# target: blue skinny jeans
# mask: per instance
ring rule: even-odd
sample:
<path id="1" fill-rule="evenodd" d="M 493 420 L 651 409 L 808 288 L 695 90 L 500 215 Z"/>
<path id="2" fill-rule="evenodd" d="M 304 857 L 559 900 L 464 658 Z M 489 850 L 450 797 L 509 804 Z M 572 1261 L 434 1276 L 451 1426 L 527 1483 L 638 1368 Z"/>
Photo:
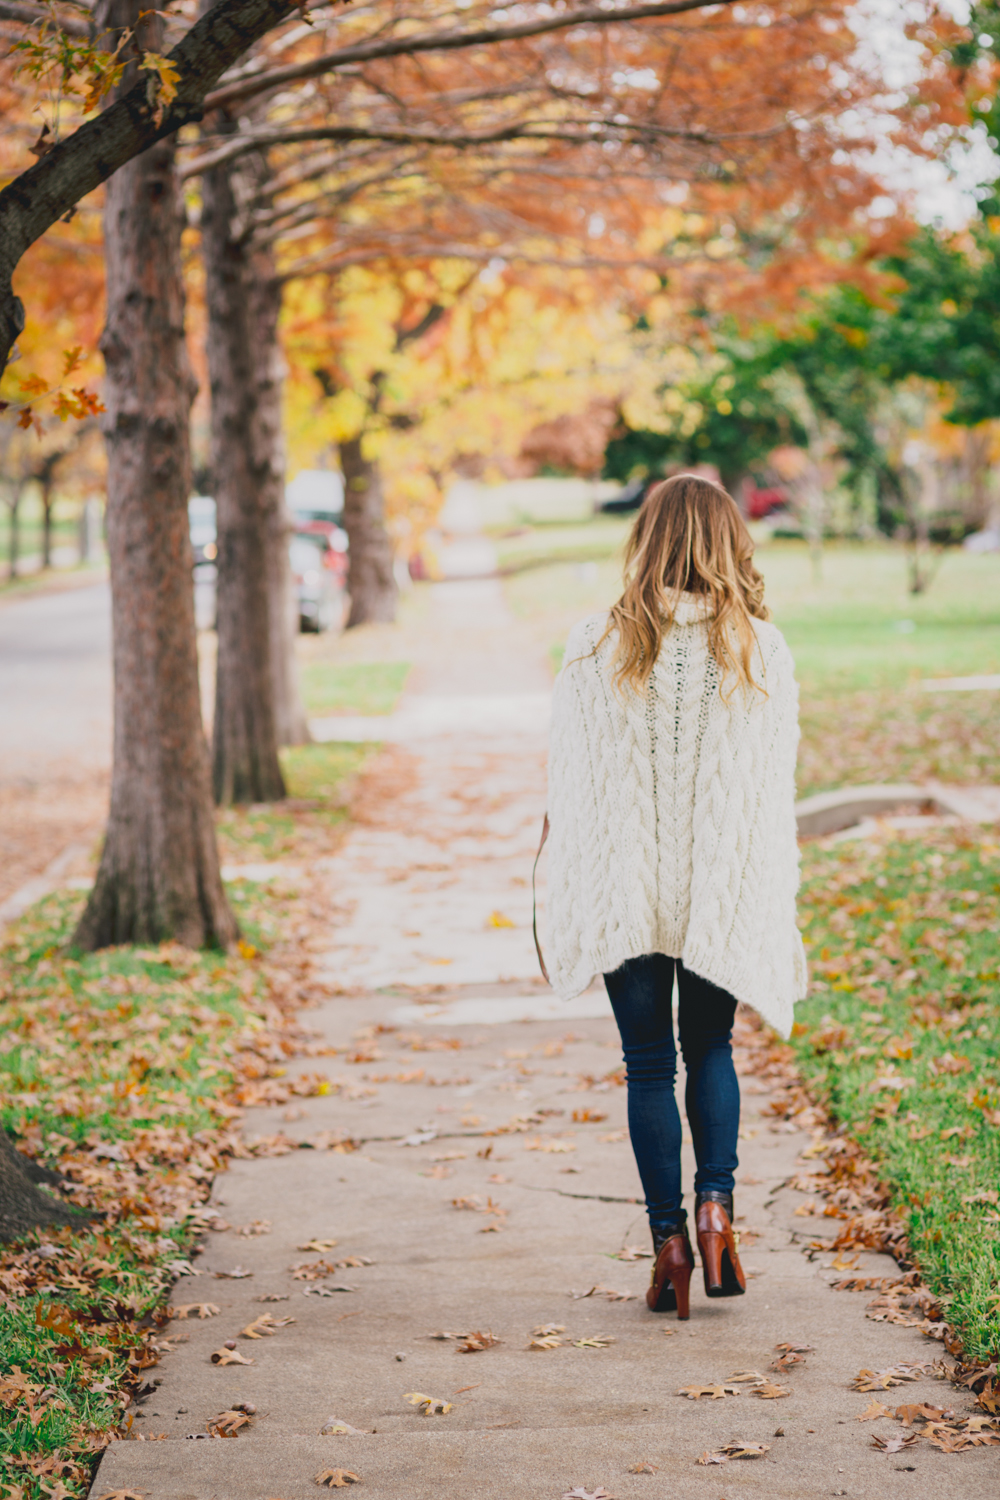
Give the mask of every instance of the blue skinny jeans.
<path id="1" fill-rule="evenodd" d="M 685 1104 L 696 1156 L 695 1193 L 711 1190 L 733 1193 L 741 1096 L 730 1048 L 736 1001 L 726 992 L 685 969 L 681 961 L 656 953 L 630 959 L 604 979 L 621 1036 L 627 1070 L 628 1120 L 631 1140 L 645 1195 L 650 1227 L 658 1236 L 676 1232 L 685 1222 L 681 1181 L 682 1126 L 675 1096 L 677 1057 L 673 1033 L 672 994 L 676 964 L 679 994 L 679 1041 L 687 1072 Z"/>

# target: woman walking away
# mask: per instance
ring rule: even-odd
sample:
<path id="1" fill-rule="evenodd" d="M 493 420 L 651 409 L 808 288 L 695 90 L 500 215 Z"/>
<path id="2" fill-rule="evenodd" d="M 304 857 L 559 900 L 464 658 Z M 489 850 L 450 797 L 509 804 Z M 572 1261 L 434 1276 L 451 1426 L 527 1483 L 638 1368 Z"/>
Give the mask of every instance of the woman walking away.
<path id="1" fill-rule="evenodd" d="M 674 981 L 679 995 L 679 1041 L 687 1072 L 685 1103 L 696 1159 L 694 1219 L 708 1297 L 727 1297 L 746 1291 L 732 1225 L 740 1094 L 730 1049 L 736 1002 L 750 1005 L 785 1037 L 791 1030 L 793 1004 L 806 993 L 806 965 L 795 917 L 798 863 L 794 806 L 794 773 L 798 736 L 796 687 L 789 650 L 763 604 L 763 580 L 752 564 L 753 544 L 734 501 L 719 485 L 685 474 L 652 487 L 638 514 L 627 548 L 625 591 L 610 612 L 585 619 L 572 630 L 554 695 L 548 812 L 551 835 L 549 894 L 552 982 L 563 999 L 579 995 L 602 973 L 619 1028 L 627 1067 L 629 1130 L 648 1209 L 655 1259 L 647 1305 L 688 1319 L 692 1252 L 682 1200 L 680 1119 L 674 1093 L 676 1062 L 672 1012 Z"/>

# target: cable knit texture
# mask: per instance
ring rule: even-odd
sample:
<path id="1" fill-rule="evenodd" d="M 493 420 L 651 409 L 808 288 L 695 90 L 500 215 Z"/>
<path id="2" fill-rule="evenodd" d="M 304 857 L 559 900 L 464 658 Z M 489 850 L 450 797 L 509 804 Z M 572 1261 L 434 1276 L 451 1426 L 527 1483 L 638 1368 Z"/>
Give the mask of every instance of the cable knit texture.
<path id="1" fill-rule="evenodd" d="M 597 649 L 608 615 L 590 616 L 572 629 L 554 693 L 549 765 L 548 950 L 553 986 L 567 1000 L 584 991 L 596 975 L 613 971 L 629 958 L 656 951 L 683 960 L 685 966 L 752 1007 L 783 1036 L 790 1034 L 794 1003 L 807 991 L 806 963 L 795 912 L 799 865 L 794 808 L 794 776 L 798 738 L 797 694 L 792 657 L 778 629 L 769 623 L 753 620 L 759 648 L 753 672 L 768 694 L 736 688 L 727 702 L 720 694 L 720 672 L 707 647 L 707 600 L 684 593 L 644 694 L 615 687 L 612 678 L 613 635 Z"/>

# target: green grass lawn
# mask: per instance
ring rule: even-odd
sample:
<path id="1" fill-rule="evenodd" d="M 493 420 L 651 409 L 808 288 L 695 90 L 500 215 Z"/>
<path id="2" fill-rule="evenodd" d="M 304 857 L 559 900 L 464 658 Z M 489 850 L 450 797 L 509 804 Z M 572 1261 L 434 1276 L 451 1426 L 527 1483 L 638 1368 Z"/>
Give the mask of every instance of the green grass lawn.
<path id="1" fill-rule="evenodd" d="M 1000 1353 L 1000 842 L 994 829 L 973 836 L 945 829 L 916 840 L 891 838 L 877 847 L 855 840 L 825 850 L 807 847 L 800 907 L 810 958 L 812 994 L 798 1009 L 793 1045 L 805 1080 L 876 1164 L 907 1221 L 912 1255 L 970 1354 L 982 1358 Z"/>
<path id="2" fill-rule="evenodd" d="M 0 1472 L 5 1496 L 33 1500 L 84 1496 L 108 1434 L 126 1435 L 128 1401 L 168 1335 L 163 1304 L 174 1278 L 186 1267 L 209 1183 L 236 1145 L 227 1098 L 244 1080 L 278 1076 L 269 1058 L 280 1053 L 280 1024 L 259 955 L 287 921 L 291 901 L 273 889 L 242 886 L 232 895 L 246 937 L 231 955 L 192 952 L 167 944 L 151 949 L 121 947 L 76 957 L 65 950 L 82 897 L 54 895 L 31 910 L 0 944 L 0 1121 L 29 1151 L 74 1183 L 72 1198 L 92 1217 L 77 1230 L 41 1230 L 17 1245 L 0 1247 Z M 211 1293 L 191 1282 L 190 1301 L 209 1300 Z"/>
<path id="3" fill-rule="evenodd" d="M 379 661 L 356 663 L 315 660 L 304 663 L 301 668 L 301 684 L 307 711 L 314 716 L 348 714 L 365 716 L 384 715 L 391 713 L 403 689 L 410 667 L 409 662 Z"/>
<path id="4" fill-rule="evenodd" d="M 320 853 L 333 847 L 348 818 L 347 806 L 353 781 L 373 752 L 374 745 L 334 742 L 286 748 L 280 752 L 288 795 L 288 802 L 226 809 L 216 816 L 221 855 L 225 862 L 277 860 L 293 854 Z"/>
<path id="5" fill-rule="evenodd" d="M 1000 555 L 975 555 L 949 549 L 929 590 L 919 597 L 907 593 L 904 555 L 900 548 L 883 543 L 830 543 L 824 550 L 821 580 L 815 581 L 807 551 L 802 543 L 776 541 L 759 548 L 755 558 L 765 578 L 767 601 L 794 654 L 802 692 L 822 697 L 874 687 L 898 688 L 911 681 L 927 678 L 1000 672 Z"/>

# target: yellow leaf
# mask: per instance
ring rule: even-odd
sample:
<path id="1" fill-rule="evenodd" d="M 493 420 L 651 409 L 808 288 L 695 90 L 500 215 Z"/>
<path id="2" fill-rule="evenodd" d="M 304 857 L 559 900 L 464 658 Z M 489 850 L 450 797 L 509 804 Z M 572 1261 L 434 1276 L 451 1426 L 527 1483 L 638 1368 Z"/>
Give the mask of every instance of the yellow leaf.
<path id="1" fill-rule="evenodd" d="M 145 52 L 140 66 L 141 69 L 153 72 L 157 76 L 153 85 L 152 101 L 157 105 L 154 118 L 158 127 L 162 121 L 164 111 L 176 98 L 179 75 L 177 66 L 166 57 L 152 52 Z"/>
<path id="2" fill-rule="evenodd" d="M 515 925 L 513 921 L 501 912 L 495 910 L 490 915 L 487 924 L 490 927 L 499 929 L 504 928 L 513 928 Z"/>

